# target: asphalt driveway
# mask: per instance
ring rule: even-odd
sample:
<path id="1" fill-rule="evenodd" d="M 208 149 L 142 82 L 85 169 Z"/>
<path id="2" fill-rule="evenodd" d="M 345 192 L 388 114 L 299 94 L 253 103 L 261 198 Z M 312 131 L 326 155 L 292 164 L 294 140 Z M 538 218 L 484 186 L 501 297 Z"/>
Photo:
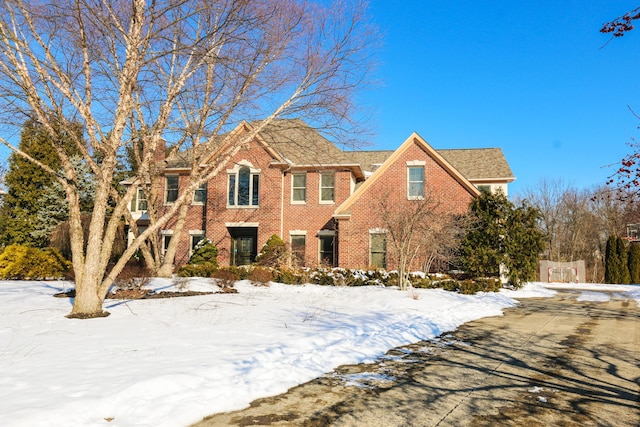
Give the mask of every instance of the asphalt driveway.
<path id="1" fill-rule="evenodd" d="M 622 426 L 640 427 L 640 309 L 636 302 L 614 293 L 608 302 L 577 301 L 578 292 L 564 291 L 553 298 L 523 299 L 517 308 L 508 309 L 503 317 L 486 318 L 466 324 L 454 332 L 435 339 L 392 350 L 376 363 L 346 366 L 315 380 L 296 387 L 281 395 L 254 401 L 250 408 L 237 412 L 212 415 L 194 426 L 246 426 L 250 425 L 293 426 Z"/>

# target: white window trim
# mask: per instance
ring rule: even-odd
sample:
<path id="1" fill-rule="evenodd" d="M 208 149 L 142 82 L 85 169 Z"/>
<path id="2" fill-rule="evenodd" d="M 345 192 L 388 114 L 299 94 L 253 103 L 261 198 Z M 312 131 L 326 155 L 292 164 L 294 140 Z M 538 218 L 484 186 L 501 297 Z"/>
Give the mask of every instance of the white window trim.
<path id="1" fill-rule="evenodd" d="M 426 162 L 420 161 L 407 161 L 407 165 L 406 172 L 407 181 L 406 192 L 408 200 L 424 200 L 425 198 L 424 194 L 425 190 L 425 185 L 426 175 L 424 169 L 424 165 L 426 165 Z M 410 189 L 411 185 L 410 176 L 410 172 L 411 168 L 416 168 L 421 166 L 423 167 L 423 178 L 422 182 L 423 194 L 422 196 L 414 196 L 410 195 Z"/>
<path id="2" fill-rule="evenodd" d="M 291 204 L 302 205 L 306 204 L 307 194 L 307 174 L 308 173 L 305 172 L 301 173 L 292 173 L 291 176 Z M 296 175 L 304 175 L 305 179 L 305 187 L 304 185 L 305 192 L 305 196 L 304 200 L 300 201 L 301 200 L 294 200 L 294 176 Z M 296 187 L 299 188 L 301 187 Z"/>
<path id="3" fill-rule="evenodd" d="M 161 233 L 162 240 L 161 241 L 161 253 L 162 257 L 164 257 L 165 251 L 165 237 L 169 236 L 173 236 L 173 230 L 162 230 Z"/>
<path id="4" fill-rule="evenodd" d="M 193 254 L 193 237 L 198 236 L 203 238 L 201 239 L 206 239 L 205 235 L 204 230 L 189 230 L 190 241 L 189 242 L 190 246 L 189 247 L 189 256 L 190 258 Z"/>
<path id="5" fill-rule="evenodd" d="M 168 183 L 168 178 L 171 177 L 176 177 L 178 180 L 178 193 L 176 199 L 179 197 L 180 182 L 179 181 L 179 175 L 175 174 L 167 174 L 169 175 L 165 175 L 165 179 L 164 200 L 164 204 L 167 205 L 173 205 L 173 201 L 170 202 L 166 199 L 168 199 L 168 190 L 169 192 Z"/>
<path id="6" fill-rule="evenodd" d="M 254 175 L 260 176 L 261 172 L 261 169 L 254 168 L 251 162 L 245 160 L 241 160 L 232 168 L 227 170 L 227 174 L 226 191 L 227 195 L 226 199 L 227 209 L 254 209 L 259 208 L 260 188 L 258 191 L 258 204 L 254 205 L 252 204 L 253 200 L 253 179 Z M 244 167 L 248 167 L 250 171 L 249 192 L 250 200 L 250 204 L 246 205 L 238 205 L 238 190 L 237 190 L 239 178 L 239 170 Z M 235 175 L 235 192 L 234 205 L 229 204 L 229 175 Z M 260 178 L 258 178 L 258 182 L 260 182 Z"/>
<path id="7" fill-rule="evenodd" d="M 190 204 L 198 206 L 202 206 L 206 204 L 207 192 L 207 183 L 205 182 L 200 185 L 200 186 L 195 189 L 194 188 L 194 193 L 192 203 Z M 195 201 L 195 195 L 198 190 L 204 190 L 205 198 L 205 200 L 201 202 L 199 201 Z"/>
<path id="8" fill-rule="evenodd" d="M 335 263 L 336 253 L 336 240 L 335 242 L 336 232 L 333 230 L 319 230 L 317 235 L 318 237 L 317 241 L 318 245 L 318 247 L 317 258 L 319 263 L 322 263 L 322 254 L 320 242 L 320 238 L 323 237 L 328 237 L 330 236 L 334 238 L 333 247 L 333 259 L 334 257 L 332 264 Z"/>
<path id="9" fill-rule="evenodd" d="M 140 209 L 140 202 L 141 198 L 140 196 L 141 194 L 146 196 L 143 189 L 142 187 L 137 187 L 135 197 L 135 209 L 130 212 L 141 212 L 143 213 L 148 211 L 148 206 L 147 204 L 147 209 Z M 145 196 L 145 200 L 148 204 L 148 202 Z"/>
<path id="10" fill-rule="evenodd" d="M 304 247 L 304 251 L 306 255 L 307 243 L 307 234 L 306 230 L 292 230 L 288 233 L 290 234 L 289 242 L 289 246 L 292 250 L 293 249 L 293 245 L 292 241 L 294 237 L 304 237 L 305 242 Z"/>
<path id="11" fill-rule="evenodd" d="M 371 266 L 373 265 L 372 254 L 372 235 L 377 234 L 382 234 L 386 236 L 388 232 L 387 229 L 381 228 L 372 228 L 374 229 L 369 229 L 369 265 Z M 385 259 L 385 267 L 386 265 L 386 259 L 387 255 L 386 246 L 385 248 L 385 253 L 384 251 Z M 385 244 L 386 245 L 386 241 Z"/>
<path id="12" fill-rule="evenodd" d="M 319 174 L 319 184 L 318 182 L 319 190 L 319 204 L 321 204 L 330 205 L 335 204 L 335 182 L 336 184 L 335 175 L 335 171 L 324 171 Z M 333 200 L 322 200 L 322 176 L 325 175 L 333 175 L 334 180 L 333 183 Z M 330 187 L 325 187 L 328 188 Z"/>

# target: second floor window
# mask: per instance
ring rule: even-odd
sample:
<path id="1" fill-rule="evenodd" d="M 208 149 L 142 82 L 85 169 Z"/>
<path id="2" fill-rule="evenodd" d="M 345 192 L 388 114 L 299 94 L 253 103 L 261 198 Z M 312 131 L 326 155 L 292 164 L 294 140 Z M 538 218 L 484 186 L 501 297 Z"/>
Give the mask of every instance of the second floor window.
<path id="1" fill-rule="evenodd" d="M 137 210 L 140 211 L 146 211 L 147 209 L 147 200 L 146 195 L 142 188 L 138 188 L 137 191 Z"/>
<path id="2" fill-rule="evenodd" d="M 228 176 L 228 206 L 244 206 L 257 207 L 259 204 L 259 174 L 251 172 L 250 168 L 246 166 L 242 166 L 234 173 L 230 173 Z"/>
<path id="3" fill-rule="evenodd" d="M 203 183 L 198 188 L 194 190 L 193 204 L 204 204 L 206 201 L 206 194 L 207 184 Z"/>
<path id="4" fill-rule="evenodd" d="M 334 186 L 335 178 L 334 180 L 335 175 L 332 173 L 321 173 L 320 190 L 320 202 L 330 203 L 334 202 Z"/>
<path id="5" fill-rule="evenodd" d="M 424 166 L 409 166 L 408 169 L 408 199 L 412 200 L 423 199 L 424 197 Z"/>
<path id="6" fill-rule="evenodd" d="M 145 192 L 142 188 L 137 188 L 136 194 L 134 196 L 131 203 L 131 212 L 140 211 L 147 211 L 147 200 Z"/>
<path id="7" fill-rule="evenodd" d="M 306 201 L 306 174 L 292 174 L 292 201 L 302 203 Z"/>
<path id="8" fill-rule="evenodd" d="M 176 201 L 178 197 L 179 180 L 179 176 L 167 176 L 166 179 L 165 202 L 168 203 L 172 203 Z"/>

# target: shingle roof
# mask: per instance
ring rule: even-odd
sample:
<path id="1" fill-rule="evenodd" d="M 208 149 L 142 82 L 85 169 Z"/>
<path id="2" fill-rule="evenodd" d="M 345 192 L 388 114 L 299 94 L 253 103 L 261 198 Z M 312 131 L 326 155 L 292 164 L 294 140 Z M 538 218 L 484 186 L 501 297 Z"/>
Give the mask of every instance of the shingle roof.
<path id="1" fill-rule="evenodd" d="M 393 154 L 395 150 L 347 151 L 342 151 L 313 128 L 300 119 L 282 119 L 274 121 L 265 127 L 258 135 L 286 162 L 293 166 L 358 165 L 368 176 L 372 173 L 388 158 Z M 441 156 L 465 177 L 470 180 L 489 180 L 496 179 L 512 181 L 514 177 L 501 148 L 474 148 L 472 149 L 444 149 L 436 150 Z M 191 167 L 191 151 L 187 151 L 175 153 L 167 160 L 166 168 L 176 168 Z M 225 135 L 220 135 L 220 140 L 224 139 Z M 257 122 L 250 125 L 255 126 Z"/>
<path id="2" fill-rule="evenodd" d="M 439 154 L 459 171 L 463 175 L 470 180 L 495 179 L 513 180 L 515 178 L 503 153 L 500 148 L 478 148 L 474 149 L 445 149 L 437 150 Z"/>
<path id="3" fill-rule="evenodd" d="M 325 165 L 350 164 L 348 157 L 331 142 L 322 136 L 318 131 L 299 119 L 277 120 L 269 124 L 259 133 L 260 137 L 286 161 L 293 165 Z"/>
<path id="4" fill-rule="evenodd" d="M 513 180 L 514 176 L 501 149 L 499 148 L 475 148 L 471 149 L 438 149 L 436 150 L 441 156 L 464 176 L 470 180 L 488 180 L 492 179 Z M 353 163 L 360 164 L 363 170 L 370 173 L 375 171 L 387 158 L 393 154 L 394 150 L 381 150 L 379 151 L 355 151 L 346 153 Z"/>

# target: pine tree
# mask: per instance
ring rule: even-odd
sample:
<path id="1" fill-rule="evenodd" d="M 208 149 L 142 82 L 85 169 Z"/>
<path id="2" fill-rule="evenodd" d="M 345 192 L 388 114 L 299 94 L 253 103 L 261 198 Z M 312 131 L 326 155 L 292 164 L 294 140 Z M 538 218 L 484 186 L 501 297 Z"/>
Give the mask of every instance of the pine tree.
<path id="1" fill-rule="evenodd" d="M 512 210 L 507 221 L 507 231 L 505 236 L 506 244 L 506 250 L 504 264 L 508 271 L 509 281 L 514 285 L 519 286 L 528 281 L 534 280 L 539 260 L 540 253 L 544 250 L 545 242 L 543 233 L 539 227 L 538 222 L 540 218 L 540 211 L 536 208 L 523 203 L 522 205 Z"/>
<path id="2" fill-rule="evenodd" d="M 5 178 L 7 193 L 4 198 L 4 202 L 0 210 L 0 242 L 7 245 L 14 243 L 40 247 L 46 246 L 47 238 L 36 237 L 32 234 L 37 228 L 37 213 L 46 203 L 43 198 L 47 188 L 52 185 L 54 178 L 35 164 L 14 153 L 9 157 L 9 168 Z M 61 131 L 56 140 L 35 120 L 29 119 L 23 126 L 19 148 L 30 156 L 55 170 L 60 168 L 60 160 L 54 148 L 54 140 L 58 146 L 63 146 L 70 153 L 77 152 L 70 136 Z M 80 126 L 76 129 L 80 133 Z"/>
<path id="3" fill-rule="evenodd" d="M 626 243 L 622 237 L 618 237 L 616 241 L 617 251 L 619 259 L 620 272 L 619 275 L 619 281 L 616 283 L 623 284 L 629 284 L 631 281 L 630 274 L 628 266 L 628 251 L 626 245 Z"/>
<path id="4" fill-rule="evenodd" d="M 494 277 L 499 275 L 500 265 L 503 261 L 504 247 L 503 237 L 505 233 L 504 222 L 513 206 L 503 194 L 483 193 L 471 202 L 470 209 L 472 217 L 472 223 L 461 245 L 461 260 L 466 271 L 476 277 Z"/>
<path id="5" fill-rule="evenodd" d="M 473 219 L 472 224 L 461 245 L 461 259 L 465 270 L 475 277 L 497 277 L 500 273 L 500 266 L 504 265 L 507 270 L 507 277 L 512 285 L 519 286 L 526 282 L 534 279 L 540 254 L 544 248 L 544 236 L 538 225 L 540 215 L 539 210 L 525 203 L 521 206 L 516 208 L 503 193 L 483 193 L 472 201 L 470 208 Z"/>
<path id="6" fill-rule="evenodd" d="M 610 284 L 617 283 L 617 277 L 616 277 L 618 269 L 616 265 L 617 256 L 616 255 L 617 248 L 615 236 L 610 236 L 607 240 L 605 252 L 605 277 L 604 282 Z"/>
<path id="7" fill-rule="evenodd" d="M 629 250 L 628 265 L 630 276 L 630 283 L 635 284 L 640 284 L 640 245 L 636 244 L 631 244 Z"/>
<path id="8" fill-rule="evenodd" d="M 68 219 L 69 210 L 65 192 L 60 183 L 54 180 L 51 184 L 44 189 L 42 197 L 42 202 L 36 214 L 36 222 L 34 230 L 31 234 L 34 238 L 44 241 L 49 242 L 51 233 L 56 226 Z M 78 184 L 78 190 L 80 197 L 81 211 L 85 213 L 90 213 L 93 208 L 93 198 L 95 191 L 95 177 L 87 165 L 82 160 L 82 156 L 75 156 L 70 159 L 76 172 Z"/>

